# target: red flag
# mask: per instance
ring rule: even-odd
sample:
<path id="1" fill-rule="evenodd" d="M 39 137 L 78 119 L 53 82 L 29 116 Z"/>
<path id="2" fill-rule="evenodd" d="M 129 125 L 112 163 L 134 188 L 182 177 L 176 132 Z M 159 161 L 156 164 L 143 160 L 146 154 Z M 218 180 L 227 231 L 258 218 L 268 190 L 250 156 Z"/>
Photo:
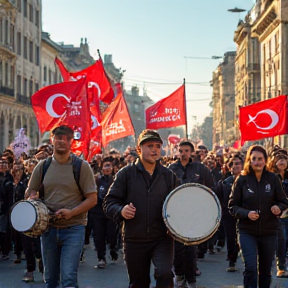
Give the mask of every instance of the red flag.
<path id="1" fill-rule="evenodd" d="M 283 95 L 278 97 L 263 101 L 250 105 L 240 108 L 240 113 L 239 118 L 240 122 L 241 140 L 246 141 L 258 140 L 263 138 L 272 137 L 288 133 L 287 113 L 288 109 L 287 100 L 287 96 Z"/>
<path id="2" fill-rule="evenodd" d="M 33 108 L 36 118 L 38 122 L 39 128 L 42 133 L 46 131 L 50 130 L 57 124 L 59 120 L 67 111 L 67 106 L 81 91 L 85 82 L 84 78 L 79 81 L 71 82 L 65 82 L 57 84 L 47 86 L 39 90 L 31 96 L 32 109 Z"/>
<path id="3" fill-rule="evenodd" d="M 128 136 L 135 134 L 134 129 L 125 100 L 121 91 L 118 95 L 108 107 L 102 116 L 102 144 L 105 148 L 109 142 L 115 140 Z"/>
<path id="4" fill-rule="evenodd" d="M 74 72 L 69 72 L 61 61 L 56 57 L 55 62 L 59 68 L 64 81 L 74 81 L 81 78 L 85 75 L 87 80 L 89 89 L 95 86 L 97 93 L 93 96 L 97 97 L 97 102 L 100 98 L 100 100 L 108 104 L 110 104 L 114 97 L 114 92 L 112 88 L 107 75 L 104 69 L 102 59 L 97 60 L 94 64 L 80 71 Z M 96 102 L 96 98 L 94 101 Z"/>
<path id="5" fill-rule="evenodd" d="M 145 114 L 146 112 L 146 129 L 154 129 L 156 130 L 162 128 L 174 127 L 182 125 L 186 125 L 186 120 L 185 97 L 185 86 L 184 84 L 170 95 L 167 97 L 159 101 L 153 105 L 146 109 Z"/>
<path id="6" fill-rule="evenodd" d="M 90 129 L 91 119 L 88 107 L 86 87 L 86 81 L 84 77 L 78 81 L 72 82 L 65 82 L 44 87 L 31 96 L 31 100 L 33 109 L 37 119 L 40 131 L 42 132 L 50 130 L 61 125 L 67 125 L 74 130 L 74 140 L 71 149 L 77 155 L 83 154 L 86 158 L 88 156 L 90 137 Z"/>

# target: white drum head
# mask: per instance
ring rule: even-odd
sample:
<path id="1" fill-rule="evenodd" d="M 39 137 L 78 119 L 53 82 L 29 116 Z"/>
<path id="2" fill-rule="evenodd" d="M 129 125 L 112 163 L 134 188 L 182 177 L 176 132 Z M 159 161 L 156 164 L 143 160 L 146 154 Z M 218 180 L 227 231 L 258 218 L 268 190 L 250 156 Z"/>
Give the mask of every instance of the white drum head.
<path id="1" fill-rule="evenodd" d="M 35 223 L 37 219 L 36 211 L 33 205 L 28 201 L 21 201 L 14 206 L 11 213 L 11 222 L 14 229 L 20 232 L 23 232 L 27 231 L 32 228 Z"/>
<path id="2" fill-rule="evenodd" d="M 184 184 L 171 192 L 167 197 L 163 207 L 163 216 L 167 227 L 173 235 L 180 239 L 184 238 L 183 242 L 199 242 L 199 240 L 204 239 L 215 233 L 215 227 L 217 228 L 219 224 L 221 216 L 221 207 L 218 199 L 212 191 L 209 191 L 207 187 L 199 184 Z"/>

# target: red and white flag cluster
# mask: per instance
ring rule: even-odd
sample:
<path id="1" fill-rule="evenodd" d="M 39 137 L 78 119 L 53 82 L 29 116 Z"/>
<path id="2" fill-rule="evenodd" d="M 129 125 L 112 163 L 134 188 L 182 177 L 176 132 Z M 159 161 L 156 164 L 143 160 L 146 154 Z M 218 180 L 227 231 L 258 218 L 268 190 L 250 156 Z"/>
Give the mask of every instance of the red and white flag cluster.
<path id="1" fill-rule="evenodd" d="M 125 101 L 121 90 L 113 102 L 114 92 L 107 76 L 101 59 L 97 60 L 94 64 L 81 71 L 75 72 L 69 72 L 60 60 L 56 57 L 55 61 L 58 66 L 64 81 L 61 83 L 47 86 L 41 89 L 31 96 L 31 100 L 33 109 L 37 119 L 40 131 L 43 132 L 51 130 L 60 125 L 67 125 L 74 130 L 74 139 L 71 150 L 78 155 L 83 154 L 85 159 L 90 158 L 92 153 L 101 153 L 101 148 L 102 136 L 104 140 L 103 144 L 104 148 L 110 141 L 134 134 L 134 130 Z M 110 105 L 104 115 L 100 114 L 100 101 Z M 109 128 L 122 123 L 123 127 L 119 130 Z M 115 109 L 121 109 L 120 114 L 115 118 Z M 108 138 L 106 129 L 110 130 L 110 134 Z M 121 129 L 127 131 L 124 134 Z"/>

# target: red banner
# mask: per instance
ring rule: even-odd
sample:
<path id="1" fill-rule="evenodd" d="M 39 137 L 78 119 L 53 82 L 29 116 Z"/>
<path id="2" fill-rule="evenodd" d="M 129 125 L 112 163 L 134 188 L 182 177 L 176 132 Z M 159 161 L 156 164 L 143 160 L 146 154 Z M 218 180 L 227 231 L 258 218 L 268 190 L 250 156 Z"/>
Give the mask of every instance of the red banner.
<path id="1" fill-rule="evenodd" d="M 239 119 L 240 123 L 241 139 L 243 141 L 247 141 L 258 140 L 263 138 L 272 137 L 288 133 L 287 113 L 288 109 L 287 102 L 287 96 L 283 95 L 278 97 L 263 101 L 250 105 L 240 108 L 240 112 Z"/>
<path id="2" fill-rule="evenodd" d="M 185 86 L 184 84 L 169 96 L 159 101 L 153 105 L 146 109 L 146 129 L 154 129 L 156 130 L 162 128 L 176 127 L 182 125 L 186 125 L 186 120 L 185 97 Z"/>
<path id="3" fill-rule="evenodd" d="M 118 95 L 108 107 L 102 116 L 102 144 L 105 148 L 109 142 L 128 136 L 135 134 L 134 129 L 125 100 L 121 91 Z"/>
<path id="4" fill-rule="evenodd" d="M 96 99 L 90 100 L 90 102 L 95 102 L 99 100 L 99 99 L 105 103 L 110 104 L 114 96 L 114 92 L 112 88 L 107 75 L 104 69 L 102 59 L 97 60 L 94 64 L 80 71 L 74 72 L 69 72 L 61 61 L 56 57 L 55 62 L 59 68 L 59 69 L 64 81 L 74 81 L 86 76 L 88 84 L 88 89 L 95 87 L 98 93 L 93 93 L 93 95 Z"/>

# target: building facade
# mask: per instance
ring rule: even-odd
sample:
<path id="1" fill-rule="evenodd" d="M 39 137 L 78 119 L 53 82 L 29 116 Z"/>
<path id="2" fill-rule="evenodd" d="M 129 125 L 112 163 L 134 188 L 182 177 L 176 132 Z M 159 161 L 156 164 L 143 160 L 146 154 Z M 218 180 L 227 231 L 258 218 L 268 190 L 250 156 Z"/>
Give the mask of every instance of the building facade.
<path id="1" fill-rule="evenodd" d="M 218 65 L 217 69 L 213 73 L 213 77 L 211 83 L 213 90 L 212 102 L 213 104 L 213 143 L 222 145 L 231 143 L 234 139 L 234 129 L 235 93 L 235 84 L 234 80 L 235 70 L 235 60 L 236 52 L 232 51 L 224 53 L 223 62 Z"/>
<path id="2" fill-rule="evenodd" d="M 240 137 L 239 128 L 239 107 L 244 106 L 275 97 L 288 93 L 288 64 L 287 60 L 288 54 L 288 47 L 286 43 L 288 38 L 288 0 L 281 0 L 277 1 L 269 0 L 258 0 L 245 17 L 245 21 L 239 23 L 234 35 L 234 41 L 237 45 L 237 54 L 235 62 L 235 81 L 236 85 L 235 94 L 235 127 L 237 132 L 236 139 Z M 282 136 L 271 139 L 267 139 L 263 141 L 283 145 L 287 145 L 287 141 L 286 137 Z"/>
<path id="3" fill-rule="evenodd" d="M 2 8 L 0 15 L 0 112 L 0 152 L 12 142 L 20 128 L 26 128 L 26 133 L 30 138 L 32 147 L 38 144 L 39 134 L 36 120 L 30 102 L 30 97 L 34 92 L 38 90 L 41 84 L 41 71 L 40 66 L 41 48 L 41 0 L 23 0 L 7 1 L 1 0 Z"/>

